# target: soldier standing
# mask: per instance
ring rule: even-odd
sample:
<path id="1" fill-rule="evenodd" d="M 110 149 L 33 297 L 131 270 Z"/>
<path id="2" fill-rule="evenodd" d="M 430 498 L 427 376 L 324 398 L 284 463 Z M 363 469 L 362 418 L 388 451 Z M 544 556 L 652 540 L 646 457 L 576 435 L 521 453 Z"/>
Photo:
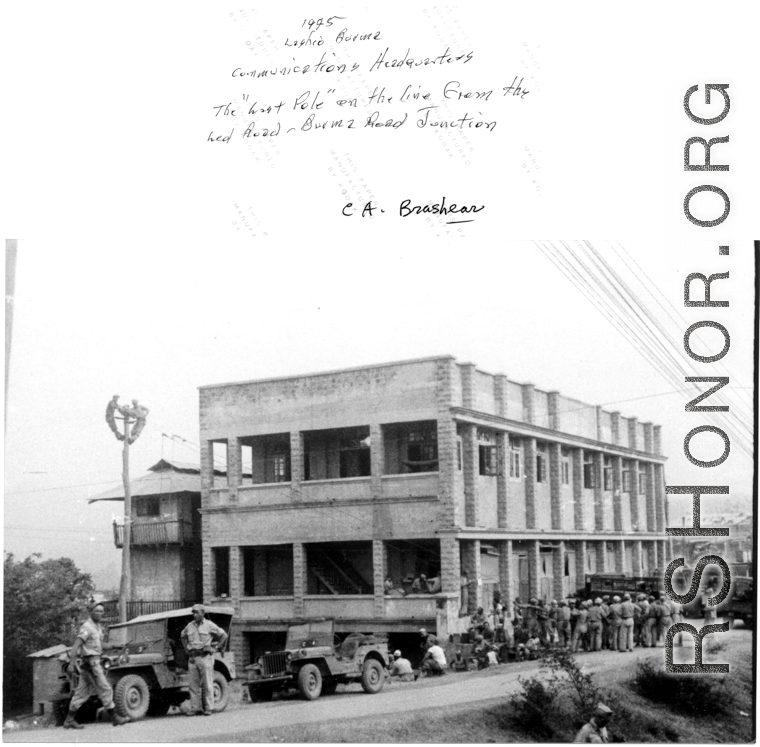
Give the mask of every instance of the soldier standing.
<path id="1" fill-rule="evenodd" d="M 210 716 L 213 712 L 213 653 L 218 650 L 222 650 L 227 640 L 227 634 L 218 626 L 205 618 L 205 607 L 201 604 L 197 604 L 192 607 L 193 620 L 182 630 L 181 637 L 183 646 L 189 658 L 188 666 L 190 678 L 189 686 L 191 706 L 187 716 L 199 715 Z"/>
<path id="2" fill-rule="evenodd" d="M 566 601 L 563 600 L 559 602 L 557 627 L 560 646 L 566 647 L 570 644 L 572 632 L 571 627 L 571 611 Z"/>
<path id="3" fill-rule="evenodd" d="M 596 598 L 593 604 L 588 611 L 588 622 L 590 649 L 593 651 L 601 651 L 602 647 L 602 613 L 601 606 L 602 602 L 601 598 Z"/>
<path id="4" fill-rule="evenodd" d="M 70 702 L 68 713 L 64 723 L 64 728 L 73 729 L 81 729 L 85 728 L 75 719 L 78 709 L 93 695 L 97 695 L 115 727 L 126 723 L 131 719 L 119 715 L 115 711 L 112 688 L 106 677 L 101 664 L 103 630 L 100 622 L 104 613 L 104 606 L 98 603 L 91 606 L 89 619 L 82 624 L 69 654 L 71 668 L 78 674 L 78 682 L 73 696 Z M 77 661 L 81 656 L 81 666 Z"/>

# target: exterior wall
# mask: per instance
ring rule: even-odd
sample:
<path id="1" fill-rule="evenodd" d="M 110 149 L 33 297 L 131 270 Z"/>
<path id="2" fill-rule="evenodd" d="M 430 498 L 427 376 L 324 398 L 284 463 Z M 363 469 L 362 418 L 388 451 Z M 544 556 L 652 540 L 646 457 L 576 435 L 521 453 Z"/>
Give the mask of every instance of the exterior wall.
<path id="1" fill-rule="evenodd" d="M 645 522 L 649 514 L 655 524 L 664 514 L 664 479 L 661 461 L 652 450 L 661 443 L 660 428 L 549 392 L 491 375 L 447 356 L 301 377 L 205 387 L 200 396 L 203 479 L 204 590 L 209 598 L 214 576 L 212 548 L 293 543 L 293 597 L 233 598 L 249 628 L 267 620 L 283 624 L 297 616 L 333 616 L 340 620 L 381 620 L 404 627 L 415 621 L 441 619 L 441 610 L 455 609 L 459 603 L 461 569 L 472 581 L 468 602 L 471 612 L 483 584 L 510 588 L 513 598 L 525 582 L 533 595 L 556 596 L 583 585 L 585 573 L 633 566 L 639 559 L 623 552 L 619 534 L 631 532 L 632 498 L 644 532 L 655 530 Z M 210 486 L 209 440 L 227 441 L 234 460 L 235 438 L 290 433 L 292 482 L 255 485 Z M 373 541 L 373 567 L 364 570 L 375 594 L 357 595 L 306 594 L 304 543 Z M 307 481 L 300 479 L 303 461 L 300 446 L 305 431 L 369 426 L 371 476 Z M 440 538 L 442 594 L 431 597 L 384 597 L 379 580 L 388 572 L 382 541 Z M 424 473 L 384 474 L 389 448 L 382 437 L 383 426 L 418 421 L 436 422 L 438 445 L 438 470 Z M 621 492 L 620 470 L 622 458 L 652 465 L 648 496 Z M 494 434 L 500 474 L 480 475 L 478 431 L 480 427 Z M 509 476 L 509 433 L 522 442 L 520 478 Z M 584 488 L 583 463 L 591 453 L 598 487 Z M 545 446 L 546 482 L 537 482 L 536 441 Z M 613 467 L 615 490 L 603 490 L 604 456 Z M 569 452 L 570 484 L 561 484 L 562 448 Z M 481 555 L 482 544 L 496 546 L 499 556 Z M 239 581 L 230 580 L 231 594 L 240 596 Z M 539 543 L 539 535 L 554 543 L 551 552 Z M 642 564 L 648 560 L 647 537 L 641 550 Z"/>
<path id="2" fill-rule="evenodd" d="M 183 596 L 182 567 L 179 546 L 145 547 L 133 546 L 131 554 L 132 578 L 131 599 L 136 600 L 150 601 L 179 600 L 187 598 Z"/>

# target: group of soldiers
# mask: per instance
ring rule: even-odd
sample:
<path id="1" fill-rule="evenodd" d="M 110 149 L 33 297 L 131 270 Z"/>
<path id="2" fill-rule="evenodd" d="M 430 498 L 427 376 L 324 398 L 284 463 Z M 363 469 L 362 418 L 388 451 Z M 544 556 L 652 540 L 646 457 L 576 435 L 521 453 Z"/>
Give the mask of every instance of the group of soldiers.
<path id="1" fill-rule="evenodd" d="M 668 629 L 675 623 L 682 621 L 682 607 L 668 598 L 664 592 L 655 596 L 644 593 L 602 596 L 585 600 L 574 598 L 541 602 L 534 597 L 524 604 L 518 597 L 514 603 L 515 615 L 511 621 L 507 618 L 503 605 L 497 600 L 490 614 L 486 614 L 481 606 L 470 620 L 470 632 L 477 651 L 501 648 L 505 645 L 516 650 L 518 659 L 532 657 L 539 648 L 557 646 L 569 648 L 572 652 L 608 650 L 623 652 L 631 651 L 636 647 L 652 647 L 664 644 Z"/>

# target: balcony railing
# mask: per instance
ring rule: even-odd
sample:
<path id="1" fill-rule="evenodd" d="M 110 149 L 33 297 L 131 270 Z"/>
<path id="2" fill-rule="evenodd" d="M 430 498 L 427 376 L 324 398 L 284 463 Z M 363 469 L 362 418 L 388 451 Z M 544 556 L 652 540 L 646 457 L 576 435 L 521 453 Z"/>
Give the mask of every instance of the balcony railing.
<path id="1" fill-rule="evenodd" d="M 180 600 L 176 601 L 131 601 L 127 603 L 127 619 L 129 620 L 142 615 L 152 614 L 190 607 L 196 602 L 192 600 Z M 119 617 L 118 600 L 112 600 L 103 603 L 104 611 L 103 624 L 111 624 L 117 622 Z"/>
<path id="2" fill-rule="evenodd" d="M 133 522 L 131 528 L 131 546 L 157 546 L 171 544 L 185 545 L 199 542 L 199 536 L 194 530 L 191 522 L 183 520 L 169 520 L 164 521 L 137 523 Z M 124 525 L 114 520 L 113 526 L 115 546 L 123 549 L 124 541 Z"/>

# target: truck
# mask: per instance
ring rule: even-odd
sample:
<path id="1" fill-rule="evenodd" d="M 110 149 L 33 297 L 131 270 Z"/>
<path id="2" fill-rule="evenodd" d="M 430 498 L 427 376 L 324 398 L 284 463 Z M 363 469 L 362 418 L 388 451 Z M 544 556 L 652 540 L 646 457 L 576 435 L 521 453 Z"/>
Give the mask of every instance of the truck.
<path id="1" fill-rule="evenodd" d="M 166 714 L 171 706 L 178 706 L 189 697 L 189 678 L 187 658 L 180 639 L 181 630 L 193 619 L 191 607 L 141 616 L 127 622 L 109 626 L 104 637 L 101 665 L 114 691 L 114 705 L 119 714 L 138 721 L 148 715 L 160 716 Z M 76 686 L 76 675 L 71 669 L 69 662 L 69 646 L 59 646 L 54 666 L 43 669 L 40 665 L 40 677 L 35 676 L 35 689 L 45 693 L 44 700 L 51 702 L 58 721 L 62 721 Z M 215 711 L 223 711 L 229 700 L 229 682 L 236 676 L 234 654 L 226 650 L 214 653 L 213 694 Z M 206 617 L 229 633 L 234 610 L 226 607 L 206 607 Z M 45 652 L 30 655 L 43 665 L 45 660 L 38 655 Z M 35 703 L 40 699 L 35 694 Z"/>
<path id="2" fill-rule="evenodd" d="M 384 684 L 389 660 L 387 640 L 374 634 L 352 633 L 339 643 L 336 638 L 334 619 L 320 619 L 295 623 L 288 628 L 284 651 L 267 652 L 246 667 L 248 691 L 252 702 L 270 700 L 275 692 L 296 688 L 303 698 L 310 701 L 335 692 L 339 683 L 360 682 L 365 692 L 372 694 L 380 692 Z"/>

